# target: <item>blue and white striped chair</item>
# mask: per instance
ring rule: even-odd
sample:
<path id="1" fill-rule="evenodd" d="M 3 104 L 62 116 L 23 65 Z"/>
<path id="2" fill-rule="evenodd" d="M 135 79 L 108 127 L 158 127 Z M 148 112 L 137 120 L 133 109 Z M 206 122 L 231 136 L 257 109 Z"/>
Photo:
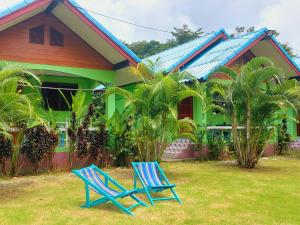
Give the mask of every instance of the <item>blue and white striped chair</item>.
<path id="1" fill-rule="evenodd" d="M 174 189 L 176 185 L 169 182 L 162 169 L 156 161 L 154 162 L 132 162 L 132 165 L 134 169 L 134 189 L 138 191 L 139 192 L 145 192 L 152 206 L 153 204 L 154 206 L 154 201 L 167 200 L 177 200 L 181 205 L 182 203 L 181 201 Z M 173 195 L 172 197 L 158 198 L 153 198 L 150 194 L 150 192 L 160 192 L 167 189 L 170 189 Z M 137 178 L 138 178 L 141 184 L 142 184 L 142 188 L 137 188 Z"/>
<path id="2" fill-rule="evenodd" d="M 80 207 L 88 208 L 110 201 L 120 209 L 124 212 L 130 215 L 135 215 L 130 211 L 134 208 L 140 205 L 148 206 L 143 202 L 136 196 L 134 194 L 137 190 L 127 190 L 116 181 L 107 174 L 94 165 L 92 164 L 91 166 L 77 170 L 73 170 L 72 173 L 76 175 L 82 179 L 85 183 L 86 199 L 86 203 Z M 117 201 L 117 199 L 127 197 L 127 196 L 131 197 L 136 203 L 129 207 L 128 208 L 123 205 Z M 90 189 L 98 194 L 104 196 L 96 200 L 91 201 L 90 196 Z M 110 184 L 114 185 L 118 190 L 112 188 L 108 185 Z"/>

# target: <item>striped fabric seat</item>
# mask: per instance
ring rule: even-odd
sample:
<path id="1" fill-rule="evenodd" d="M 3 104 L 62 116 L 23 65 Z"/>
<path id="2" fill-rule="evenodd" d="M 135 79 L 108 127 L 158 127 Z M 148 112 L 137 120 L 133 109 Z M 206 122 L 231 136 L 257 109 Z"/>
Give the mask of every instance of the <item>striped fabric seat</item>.
<path id="1" fill-rule="evenodd" d="M 156 166 L 154 162 L 150 162 L 148 163 L 139 163 L 137 166 L 137 167 L 142 178 L 145 184 L 149 187 L 153 188 L 157 187 L 161 187 L 165 186 L 160 177 L 157 170 Z"/>
<path id="2" fill-rule="evenodd" d="M 87 167 L 89 168 L 84 168 L 80 170 L 79 171 L 80 174 L 88 180 L 89 180 L 89 182 L 93 184 L 108 195 L 111 196 L 116 196 L 121 193 L 117 191 L 112 189 L 111 188 L 106 186 L 105 184 L 99 176 L 99 173 L 92 168 L 91 168 Z M 102 194 L 91 186 L 90 187 L 91 189 L 97 193 L 100 194 Z"/>
<path id="3" fill-rule="evenodd" d="M 106 173 L 93 164 L 89 166 L 81 169 L 76 170 L 72 170 L 73 175 L 74 174 L 84 181 L 85 187 L 85 191 L 86 195 L 85 204 L 80 207 L 88 208 L 108 202 L 112 203 L 121 210 L 126 213 L 133 216 L 132 210 L 138 206 L 148 206 L 135 195 L 136 191 L 135 189 L 131 190 L 126 189 L 114 179 Z M 125 206 L 117 200 L 126 197 L 130 198 L 136 202 L 129 207 Z M 95 200 L 91 200 L 90 195 L 91 190 L 95 191 L 98 194 L 103 196 Z M 110 185 L 112 185 L 115 189 L 111 188 Z"/>
<path id="4" fill-rule="evenodd" d="M 153 204 L 154 206 L 154 201 L 169 200 L 177 200 L 180 204 L 182 203 L 180 199 L 174 189 L 176 186 L 175 184 L 171 184 L 167 178 L 159 164 L 155 161 L 156 162 L 132 162 L 132 165 L 134 169 L 134 189 L 136 189 L 141 193 L 146 193 L 147 196 L 152 206 Z M 162 197 L 158 198 L 156 197 L 152 197 L 150 193 L 153 192 L 155 193 L 164 191 L 167 190 L 171 190 L 173 197 Z M 140 180 L 142 187 L 138 189 L 138 185 L 137 180 Z"/>

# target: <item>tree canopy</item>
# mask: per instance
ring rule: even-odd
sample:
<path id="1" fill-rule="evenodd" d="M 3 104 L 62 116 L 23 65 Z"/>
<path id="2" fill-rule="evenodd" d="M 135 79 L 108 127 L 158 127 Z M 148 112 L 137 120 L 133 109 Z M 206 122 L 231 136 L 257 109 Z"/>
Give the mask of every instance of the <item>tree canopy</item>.
<path id="1" fill-rule="evenodd" d="M 142 59 L 147 57 L 158 53 L 165 50 L 176 46 L 192 40 L 199 37 L 203 34 L 202 28 L 200 28 L 194 31 L 189 28 L 188 25 L 184 24 L 181 28 L 174 27 L 172 32 L 171 33 L 173 37 L 173 38 L 169 39 L 164 43 L 154 40 L 147 41 L 145 40 L 133 42 L 131 44 L 125 43 L 138 57 L 142 58 Z"/>
<path id="2" fill-rule="evenodd" d="M 235 37 L 242 34 L 246 33 L 250 33 L 255 31 L 255 27 L 253 26 L 247 28 L 243 26 L 237 26 L 235 29 L 235 33 L 230 35 L 232 36 L 230 37 Z M 290 55 L 293 57 L 297 56 L 296 55 L 292 46 L 287 42 L 285 43 L 279 42 L 280 44 L 288 53 Z M 274 36 L 277 37 L 280 35 L 280 34 L 281 33 L 276 30 L 274 30 Z"/>
<path id="3" fill-rule="evenodd" d="M 125 42 L 126 46 L 130 48 L 136 55 L 142 59 L 153 55 L 168 49 L 182 44 L 195 39 L 199 37 L 204 33 L 202 27 L 194 31 L 190 29 L 188 25 L 184 24 L 183 26 L 178 28 L 176 27 L 173 28 L 173 32 L 171 30 L 172 38 L 167 40 L 166 42 L 162 43 L 160 41 L 154 40 L 147 41 L 147 40 L 138 41 L 130 43 L 130 44 Z M 242 34 L 250 33 L 256 31 L 254 26 L 247 28 L 243 26 L 238 26 L 235 28 L 235 32 L 230 35 L 231 37 L 235 37 Z M 284 43 L 280 43 L 283 48 L 293 57 L 296 55 L 293 49 L 288 42 Z M 280 33 L 276 29 L 274 35 L 277 37 Z"/>

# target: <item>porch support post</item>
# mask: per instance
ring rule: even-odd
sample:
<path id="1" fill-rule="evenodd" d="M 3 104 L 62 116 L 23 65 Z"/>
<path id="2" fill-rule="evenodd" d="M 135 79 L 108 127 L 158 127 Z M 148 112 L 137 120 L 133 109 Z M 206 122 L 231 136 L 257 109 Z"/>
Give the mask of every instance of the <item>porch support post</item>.
<path id="1" fill-rule="evenodd" d="M 201 125 L 201 124 L 203 117 L 202 113 L 200 112 L 202 111 L 201 100 L 199 98 L 193 97 L 193 120 L 197 125 Z"/>
<path id="2" fill-rule="evenodd" d="M 105 99 L 105 113 L 107 117 L 107 118 L 111 118 L 115 111 L 116 105 L 116 101 L 115 94 L 112 94 L 108 96 Z"/>
<path id="3" fill-rule="evenodd" d="M 205 102 L 198 98 L 194 97 L 193 98 L 193 121 L 197 124 L 195 125 L 202 127 L 200 128 L 205 128 L 207 125 L 207 112 L 208 114 L 206 107 Z M 202 142 L 203 145 L 207 145 L 207 137 L 206 132 L 203 137 Z"/>

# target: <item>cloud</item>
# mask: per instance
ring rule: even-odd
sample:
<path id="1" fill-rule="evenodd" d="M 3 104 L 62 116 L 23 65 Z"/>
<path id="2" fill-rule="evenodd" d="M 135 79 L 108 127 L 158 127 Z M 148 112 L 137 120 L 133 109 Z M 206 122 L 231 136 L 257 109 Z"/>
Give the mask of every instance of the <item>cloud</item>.
<path id="1" fill-rule="evenodd" d="M 300 25 L 300 0 L 281 0 L 275 4 L 267 6 L 260 12 L 260 16 L 261 20 L 260 25 L 262 26 L 266 26 L 271 29 L 275 29 L 280 32 L 279 40 L 290 43 L 293 48 L 297 49 L 296 53 L 300 53 Z"/>
<path id="2" fill-rule="evenodd" d="M 183 0 L 88 0 L 75 0 L 84 8 L 113 17 L 126 20 L 135 23 L 170 31 L 175 27 L 179 27 L 186 23 L 194 30 L 201 28 L 206 32 L 216 31 L 224 27 L 229 33 L 233 32 L 235 27 L 240 26 L 249 27 L 254 25 L 257 29 L 261 27 L 267 27 L 278 30 L 280 33 L 279 40 L 283 42 L 288 42 L 296 49 L 300 49 L 300 31 L 299 24 L 300 0 L 253 0 L 249 1 L 243 0 Z M 120 39 L 129 42 L 140 40 L 155 40 L 164 41 L 172 37 L 170 34 L 146 29 L 119 22 L 91 13 L 95 18 Z M 22 0 L 0 0 L 1 8 L 6 8 Z"/>

